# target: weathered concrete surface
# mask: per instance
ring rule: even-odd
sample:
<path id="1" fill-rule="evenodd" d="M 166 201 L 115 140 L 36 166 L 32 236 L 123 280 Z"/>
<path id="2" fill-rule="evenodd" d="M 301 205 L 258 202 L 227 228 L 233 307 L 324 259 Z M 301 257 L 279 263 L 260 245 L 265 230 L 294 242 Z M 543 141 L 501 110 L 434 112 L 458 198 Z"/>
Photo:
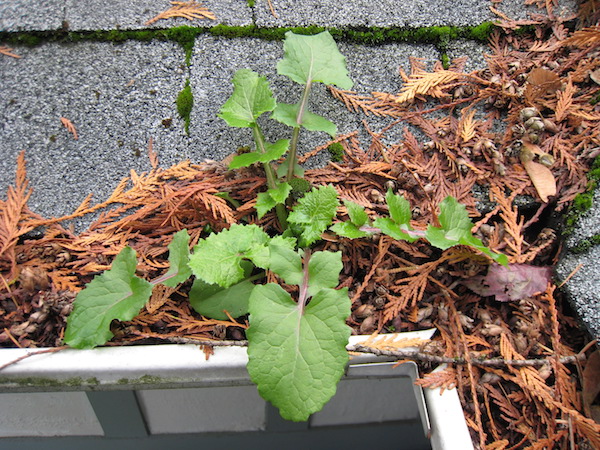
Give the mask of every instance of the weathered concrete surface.
<path id="1" fill-rule="evenodd" d="M 44 215 L 56 216 L 69 213 L 92 191 L 98 201 L 108 195 L 122 177 L 128 174 L 130 169 L 149 170 L 146 152 L 148 138 L 153 137 L 166 165 L 188 157 L 186 139 L 181 129 L 174 101 L 187 76 L 187 68 L 182 63 L 184 56 L 180 46 L 171 42 L 142 43 L 130 41 L 122 44 L 84 42 L 76 45 L 46 44 L 33 48 L 21 47 L 15 50 L 21 59 L 3 58 L 0 62 L 0 78 L 4 81 L 0 93 L 0 146 L 2 153 L 0 171 L 3 175 L 0 188 L 4 191 L 8 183 L 12 182 L 17 153 L 25 149 L 29 175 L 34 192 L 30 202 L 31 209 Z M 68 118 L 76 127 L 79 137 L 76 141 L 61 124 L 60 117 Z M 167 129 L 161 121 L 172 117 L 175 126 Z"/>
<path id="2" fill-rule="evenodd" d="M 307 0 L 300 2 L 293 0 L 271 0 L 276 18 L 265 0 L 256 0 L 254 7 L 250 8 L 245 0 L 206 0 L 201 3 L 216 16 L 215 20 L 206 19 L 190 22 L 184 19 L 172 19 L 155 22 L 149 28 L 161 28 L 188 25 L 202 27 L 211 27 L 217 24 L 232 25 L 248 25 L 252 23 L 262 27 L 299 26 L 319 25 L 329 27 L 409 27 L 414 28 L 428 26 L 468 26 L 498 19 L 498 15 L 491 10 L 491 5 L 505 15 L 515 20 L 527 19 L 533 14 L 541 14 L 540 10 L 533 6 L 525 7 L 522 0 L 504 0 L 499 3 L 488 0 L 413 0 L 409 1 L 383 0 L 376 1 L 360 0 L 349 2 L 332 2 L 328 0 Z M 41 31 L 67 29 L 75 31 L 88 30 L 139 29 L 148 28 L 145 23 L 170 6 L 167 1 L 147 0 L 46 0 L 42 3 L 29 0 L 0 0 L 0 31 Z M 576 0 L 560 0 L 553 14 L 566 17 L 576 11 Z"/>
<path id="3" fill-rule="evenodd" d="M 583 252 L 574 252 L 572 249 L 587 243 L 592 237 L 600 235 L 600 189 L 597 188 L 594 194 L 593 207 L 579 218 L 576 228 L 567 238 L 565 242 L 565 250 L 563 256 L 556 269 L 557 275 L 560 280 L 565 280 L 572 274 L 563 288 L 572 304 L 577 311 L 583 323 L 590 331 L 594 338 L 600 340 L 600 245 L 593 245 Z"/>

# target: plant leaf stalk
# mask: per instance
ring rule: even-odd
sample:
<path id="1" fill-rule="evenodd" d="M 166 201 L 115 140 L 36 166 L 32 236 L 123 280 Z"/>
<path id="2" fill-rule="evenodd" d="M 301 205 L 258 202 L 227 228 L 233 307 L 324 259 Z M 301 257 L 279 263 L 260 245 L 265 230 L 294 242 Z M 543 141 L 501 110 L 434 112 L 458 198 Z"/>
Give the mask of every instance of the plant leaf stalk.
<path id="1" fill-rule="evenodd" d="M 251 126 L 256 146 L 260 153 L 264 153 L 266 152 L 264 136 L 257 123 Z M 263 164 L 263 165 L 269 189 L 275 189 L 277 185 L 277 178 L 274 170 L 269 161 Z M 287 227 L 287 218 L 288 214 L 284 204 L 277 204 L 275 208 L 279 223 L 284 232 Z"/>
<path id="2" fill-rule="evenodd" d="M 299 107 L 296 119 L 296 125 L 293 130 L 288 157 L 288 164 L 286 180 L 288 182 L 294 177 L 294 173 L 297 157 L 297 145 L 301 126 L 308 101 L 310 90 L 312 86 L 312 81 L 309 79 L 306 84 L 299 104 Z"/>

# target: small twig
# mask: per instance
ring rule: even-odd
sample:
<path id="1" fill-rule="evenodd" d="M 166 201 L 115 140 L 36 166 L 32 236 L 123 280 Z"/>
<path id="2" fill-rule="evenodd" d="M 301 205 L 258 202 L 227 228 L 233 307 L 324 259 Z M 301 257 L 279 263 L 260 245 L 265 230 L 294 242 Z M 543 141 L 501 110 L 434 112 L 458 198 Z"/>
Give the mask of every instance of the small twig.
<path id="1" fill-rule="evenodd" d="M 152 333 L 146 333 L 136 332 L 135 335 L 143 338 L 158 339 L 172 343 L 181 344 L 189 344 L 211 346 L 217 347 L 228 346 L 248 346 L 248 340 L 217 340 L 188 337 L 178 337 L 168 336 Z M 119 345 L 129 345 L 128 341 L 127 342 L 119 343 Z"/>
<path id="2" fill-rule="evenodd" d="M 1 366 L 0 367 L 0 371 L 27 358 L 41 354 L 54 353 L 68 348 L 68 346 L 60 346 L 62 347 L 57 347 L 35 351 L 28 353 L 17 358 Z"/>
<path id="3" fill-rule="evenodd" d="M 10 330 L 5 327 L 4 330 L 4 331 L 8 337 L 18 348 L 22 348 L 21 344 L 17 341 L 15 337 L 11 334 Z"/>
<path id="4" fill-rule="evenodd" d="M 567 277 L 557 286 L 559 289 L 567 283 L 583 266 L 584 265 L 583 263 L 579 263 Z"/>
<path id="5" fill-rule="evenodd" d="M 356 344 L 346 346 L 348 352 L 370 353 L 379 356 L 388 356 L 426 362 L 456 364 L 466 364 L 466 359 L 461 357 L 452 358 L 435 355 L 415 350 L 404 349 L 392 350 L 384 350 Z M 157 335 L 139 335 L 141 336 L 161 339 L 173 343 L 202 345 L 219 347 L 224 346 L 248 346 L 248 340 L 217 340 L 190 338 L 168 337 Z M 549 364 L 549 359 L 507 360 L 501 358 L 481 359 L 474 358 L 470 360 L 472 365 L 481 366 L 496 367 L 513 366 L 517 367 L 532 366 L 541 366 Z M 558 360 L 563 364 L 569 364 L 587 358 L 582 352 L 576 355 L 561 357 Z"/>
<path id="6" fill-rule="evenodd" d="M 371 353 L 380 356 L 388 356 L 409 359 L 426 362 L 454 364 L 467 364 L 467 360 L 462 357 L 453 358 L 440 356 L 422 352 L 418 350 L 399 349 L 397 350 L 383 350 L 358 344 L 346 347 L 348 351 L 366 353 Z M 545 358 L 538 359 L 518 360 L 506 360 L 502 358 L 498 358 L 482 359 L 472 358 L 470 362 L 476 366 L 499 367 L 512 366 L 516 367 L 535 366 L 542 366 L 550 363 L 550 360 Z M 584 360 L 586 357 L 582 352 L 576 355 L 560 357 L 559 360 L 562 364 L 569 364 L 580 360 Z"/>
<path id="7" fill-rule="evenodd" d="M 275 18 L 278 18 L 278 16 L 275 10 L 271 0 L 267 0 L 270 11 Z"/>

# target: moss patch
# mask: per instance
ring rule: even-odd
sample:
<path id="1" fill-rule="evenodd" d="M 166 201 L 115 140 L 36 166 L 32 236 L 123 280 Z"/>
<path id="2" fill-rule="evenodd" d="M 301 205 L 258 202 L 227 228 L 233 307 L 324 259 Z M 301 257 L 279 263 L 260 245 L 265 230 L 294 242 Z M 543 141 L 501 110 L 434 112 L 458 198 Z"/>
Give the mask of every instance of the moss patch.
<path id="1" fill-rule="evenodd" d="M 189 136 L 190 117 L 193 105 L 193 95 L 189 79 L 187 79 L 185 86 L 182 90 L 178 95 L 176 102 L 177 110 L 180 116 L 184 120 L 185 126 L 185 131 Z"/>
<path id="2" fill-rule="evenodd" d="M 122 385 L 155 385 L 160 384 L 165 382 L 165 379 L 161 378 L 162 377 L 147 375 L 143 375 L 142 377 L 130 379 L 128 378 L 122 378 L 117 381 L 117 384 Z"/>
<path id="3" fill-rule="evenodd" d="M 600 156 L 597 156 L 590 170 L 587 175 L 589 180 L 586 192 L 578 194 L 575 198 L 566 216 L 565 229 L 563 233 L 565 235 L 571 234 L 580 216 L 591 208 L 593 202 L 594 192 L 600 181 Z"/>
<path id="4" fill-rule="evenodd" d="M 573 253 L 578 254 L 587 252 L 592 246 L 600 245 L 600 235 L 594 235 L 588 239 L 584 239 L 575 246 L 569 249 Z"/>
<path id="5" fill-rule="evenodd" d="M 10 44 L 35 46 L 47 42 L 69 42 L 92 41 L 121 43 L 128 40 L 149 41 L 154 39 L 175 41 L 185 49 L 187 58 L 191 57 L 194 41 L 197 36 L 204 33 L 231 38 L 252 37 L 268 40 L 283 40 L 288 30 L 298 34 L 314 34 L 324 31 L 325 27 L 318 26 L 298 27 L 262 28 L 254 25 L 242 26 L 228 26 L 220 24 L 209 28 L 183 26 L 164 29 L 138 30 L 66 31 L 62 30 L 38 32 L 0 32 L 0 41 Z M 399 41 L 433 43 L 445 43 L 460 38 L 482 41 L 486 41 L 496 25 L 492 22 L 487 22 L 477 26 L 457 27 L 451 26 L 411 28 L 354 27 L 328 29 L 335 38 L 366 44 L 379 44 Z"/>
<path id="6" fill-rule="evenodd" d="M 328 151 L 330 155 L 331 161 L 335 162 L 339 162 L 343 160 L 344 150 L 343 145 L 340 143 L 334 143 L 328 146 Z"/>
<path id="7" fill-rule="evenodd" d="M 14 384 L 25 387 L 54 387 L 52 388 L 67 387 L 92 386 L 99 386 L 99 380 L 95 377 L 84 379 L 77 377 L 70 378 L 63 380 L 58 380 L 40 377 L 25 377 L 21 378 L 0 378 L 0 383 Z"/>

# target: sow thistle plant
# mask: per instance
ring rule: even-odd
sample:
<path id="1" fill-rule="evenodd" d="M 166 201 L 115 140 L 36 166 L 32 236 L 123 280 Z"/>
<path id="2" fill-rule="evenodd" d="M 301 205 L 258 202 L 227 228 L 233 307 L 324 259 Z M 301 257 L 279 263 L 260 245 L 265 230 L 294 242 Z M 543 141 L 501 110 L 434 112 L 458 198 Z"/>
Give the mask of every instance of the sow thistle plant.
<path id="1" fill-rule="evenodd" d="M 425 230 L 415 230 L 410 226 L 411 210 L 408 200 L 388 190 L 386 197 L 390 217 L 378 217 L 372 222 L 363 207 L 350 201 L 344 201 L 350 220 L 333 224 L 340 202 L 333 186 L 315 187 L 293 204 L 291 184 L 301 171 L 296 161 L 298 139 L 301 128 L 336 135 L 336 126 L 328 120 L 307 110 L 309 93 L 313 83 L 320 82 L 348 89 L 352 86 L 343 57 L 328 31 L 310 37 L 287 32 L 284 44 L 284 57 L 277 65 L 277 72 L 305 87 L 297 104 L 278 103 L 274 98 L 266 78 L 248 69 L 239 70 L 233 78 L 234 91 L 218 115 L 231 126 L 252 128 L 255 151 L 235 156 L 230 165 L 231 170 L 262 163 L 269 189 L 257 196 L 256 209 L 259 218 L 274 208 L 283 232 L 274 236 L 255 224 L 233 224 L 229 228 L 201 239 L 190 253 L 188 232 L 184 229 L 175 234 L 169 247 L 169 270 L 157 279 L 147 281 L 135 275 L 137 262 L 135 250 L 126 246 L 115 258 L 110 269 L 92 280 L 77 296 L 65 335 L 65 343 L 76 348 L 89 348 L 102 345 L 112 338 L 111 320 L 132 320 L 150 298 L 153 286 L 160 283 L 173 288 L 193 276 L 194 280 L 188 296 L 191 305 L 201 315 L 220 320 L 249 315 L 247 369 L 261 396 L 279 408 L 282 418 L 295 421 L 305 421 L 332 397 L 348 361 L 346 347 L 352 329 L 345 324 L 351 309 L 347 288 L 337 289 L 342 265 L 342 252 L 313 251 L 311 247 L 327 229 L 345 238 L 358 239 L 379 233 L 411 242 L 422 238 L 441 250 L 458 244 L 470 246 L 502 264 L 507 264 L 506 256 L 494 253 L 471 233 L 472 223 L 463 205 L 450 196 L 440 204 L 439 227 L 431 225 Z M 271 113 L 271 118 L 292 127 L 291 138 L 271 143 L 266 141 L 257 120 L 263 113 Z M 275 274 L 280 283 L 262 283 L 268 271 Z"/>

